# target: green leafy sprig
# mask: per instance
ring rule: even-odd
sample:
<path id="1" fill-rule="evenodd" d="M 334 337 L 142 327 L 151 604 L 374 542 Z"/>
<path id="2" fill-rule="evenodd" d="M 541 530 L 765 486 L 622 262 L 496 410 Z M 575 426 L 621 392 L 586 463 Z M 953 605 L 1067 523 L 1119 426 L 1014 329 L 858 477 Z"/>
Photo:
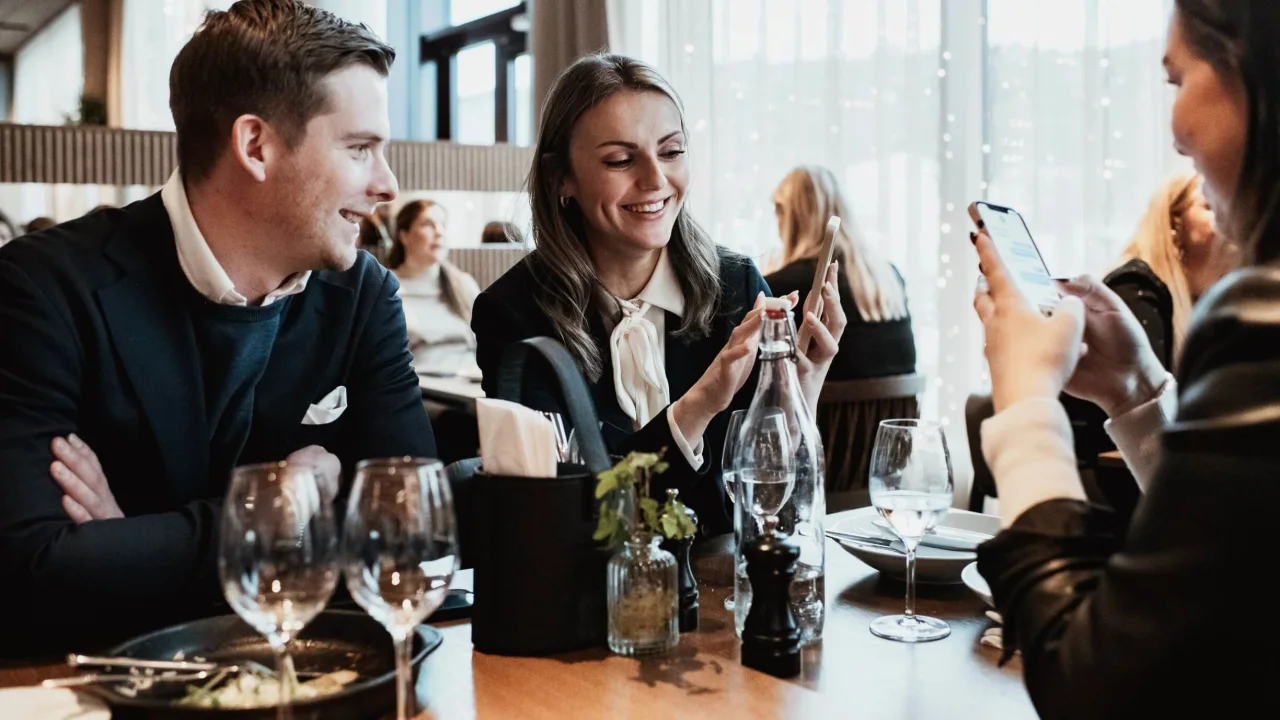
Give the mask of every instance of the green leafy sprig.
<path id="1" fill-rule="evenodd" d="M 596 541 L 607 541 L 609 546 L 616 547 L 634 535 L 653 532 L 669 539 L 679 540 L 696 534 L 697 526 L 690 518 L 683 503 L 678 500 L 676 490 L 669 491 L 665 504 L 649 495 L 652 477 L 667 470 L 670 464 L 663 460 L 665 448 L 657 453 L 631 452 L 613 467 L 599 474 L 595 497 L 601 501 L 598 525 L 593 537 Z"/>

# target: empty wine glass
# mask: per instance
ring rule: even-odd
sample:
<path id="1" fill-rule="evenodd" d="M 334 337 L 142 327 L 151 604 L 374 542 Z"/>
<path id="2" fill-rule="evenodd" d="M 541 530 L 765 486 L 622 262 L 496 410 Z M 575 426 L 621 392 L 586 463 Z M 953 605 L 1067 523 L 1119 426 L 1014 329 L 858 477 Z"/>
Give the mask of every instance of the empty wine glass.
<path id="1" fill-rule="evenodd" d="M 327 604 L 337 584 L 337 533 L 331 502 L 321 490 L 316 473 L 309 466 L 278 462 L 238 467 L 233 472 L 223 508 L 218 560 L 219 573 L 224 595 L 235 612 L 266 639 L 276 655 L 278 683 L 277 718 L 291 718 L 295 676 L 288 652 L 291 641 Z"/>
<path id="2" fill-rule="evenodd" d="M 952 502 L 953 488 L 952 470 L 943 429 L 938 423 L 924 420 L 885 420 L 880 423 L 871 460 L 869 486 L 872 503 L 904 544 L 906 551 L 906 598 L 904 614 L 879 617 L 871 623 L 870 631 L 879 637 L 904 642 L 921 642 L 942 639 L 950 634 L 950 627 L 943 620 L 914 614 L 916 552 L 921 539 L 946 515 Z"/>
<path id="3" fill-rule="evenodd" d="M 730 503 L 736 503 L 737 467 L 737 459 L 742 421 L 746 417 L 747 410 L 735 410 L 730 414 L 722 451 L 721 475 Z M 737 521 L 738 515 L 735 511 L 734 536 L 735 549 L 741 540 L 741 531 Z M 724 601 L 724 609 L 733 611 L 735 602 L 734 594 L 730 594 Z"/>
<path id="4" fill-rule="evenodd" d="M 406 720 L 412 715 L 411 658 L 414 631 L 446 598 L 458 561 L 457 533 L 450 489 L 440 461 L 412 458 L 364 460 L 358 464 L 345 520 L 342 551 L 347 586 L 354 600 L 390 631 L 395 649 L 397 681 L 397 719 Z"/>

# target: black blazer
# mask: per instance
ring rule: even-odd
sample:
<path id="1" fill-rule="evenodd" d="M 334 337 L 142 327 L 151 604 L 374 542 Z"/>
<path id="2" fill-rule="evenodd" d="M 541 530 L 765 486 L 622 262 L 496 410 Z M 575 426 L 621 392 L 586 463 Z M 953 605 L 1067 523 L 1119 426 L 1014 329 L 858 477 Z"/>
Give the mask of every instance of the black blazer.
<path id="1" fill-rule="evenodd" d="M 348 272 L 314 272 L 304 292 L 287 298 L 267 368 L 257 389 L 250 433 L 239 458 L 211 457 L 202 377 L 187 298 L 195 296 L 179 265 L 169 219 L 158 194 L 122 209 L 102 210 L 0 248 L 0 418 L 0 628 L 0 655 L 92 649 L 135 633 L 222 609 L 216 562 L 221 501 L 229 478 L 211 475 L 210 468 L 282 459 L 296 449 L 317 443 L 340 457 L 346 470 L 363 458 L 411 454 L 431 456 L 435 448 L 410 359 L 396 279 L 364 252 Z M 61 491 L 50 477 L 51 439 L 75 432 L 96 451 L 125 519 L 73 524 L 60 505 Z M 301 425 L 306 409 L 341 384 L 348 388 L 348 410 L 328 425 Z"/>
<path id="2" fill-rule="evenodd" d="M 843 381 L 914 373 L 916 368 L 916 351 L 910 315 L 900 319 L 881 322 L 868 322 L 862 319 L 856 305 L 847 275 L 842 268 L 837 280 L 837 290 L 848 321 L 839 348 L 826 377 L 826 381 Z M 817 259 L 798 259 L 764 278 L 771 289 L 780 296 L 795 291 L 799 293 L 799 303 L 794 310 L 797 327 L 803 322 L 804 304 L 811 289 Z M 904 283 L 895 268 L 894 273 L 899 283 Z"/>
<path id="3" fill-rule="evenodd" d="M 729 411 L 715 417 L 704 435 L 703 467 L 696 472 L 679 451 L 672 437 L 666 409 L 637 431 L 618 403 L 609 366 L 609 334 L 598 314 L 585 319 L 607 368 L 598 381 L 589 384 L 608 450 L 618 456 L 634 450 L 656 451 L 665 447 L 670 468 L 655 479 L 653 490 L 661 496 L 669 486 L 679 489 L 681 499 L 698 514 L 702 534 L 732 532 L 733 522 L 719 470 Z M 548 318 L 540 310 L 534 299 L 543 286 L 536 278 L 549 271 L 535 250 L 486 290 L 474 301 L 472 325 L 477 341 L 477 362 L 483 373 L 484 391 L 491 397 L 496 394 L 497 369 L 506 346 L 528 337 L 547 336 L 559 339 Z M 708 336 L 693 341 L 676 335 L 680 319 L 668 312 L 665 321 L 665 369 L 673 402 L 685 394 L 704 373 L 753 304 L 758 293 L 770 291 L 751 260 L 721 248 L 720 252 L 721 306 Z M 563 404 L 549 370 L 539 370 L 535 359 L 533 372 L 539 375 L 526 378 L 523 404 L 537 410 L 563 412 Z M 755 370 L 735 397 L 730 410 L 749 407 L 757 377 Z"/>
<path id="4" fill-rule="evenodd" d="M 1179 366 L 1179 406 L 1176 420 L 1163 431 L 1160 465 L 1130 525 L 1107 511 L 1078 501 L 1050 500 L 1026 510 L 1010 528 L 979 548 L 979 565 L 1004 619 L 1006 650 L 1021 649 L 1030 698 L 1043 718 L 1196 717 L 1230 717 L 1246 706 L 1253 717 L 1280 717 L 1280 695 L 1266 690 L 1280 665 L 1266 646 L 1274 603 L 1263 579 L 1274 571 L 1275 532 L 1271 513 L 1280 503 L 1280 269 L 1270 266 L 1239 271 L 1222 280 L 1198 303 Z"/>

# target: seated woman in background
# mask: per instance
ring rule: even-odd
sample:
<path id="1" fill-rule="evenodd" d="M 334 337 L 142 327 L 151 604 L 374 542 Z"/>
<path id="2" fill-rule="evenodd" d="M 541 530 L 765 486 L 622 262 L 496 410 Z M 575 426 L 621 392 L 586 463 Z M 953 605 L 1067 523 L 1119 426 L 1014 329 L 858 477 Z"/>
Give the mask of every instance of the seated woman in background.
<path id="1" fill-rule="evenodd" d="M 1122 254 L 1120 264 L 1105 277 L 1103 282 L 1117 294 L 1139 321 L 1156 355 L 1167 370 L 1174 371 L 1195 302 L 1238 262 L 1238 249 L 1215 232 L 1212 213 L 1201 190 L 1199 176 L 1193 173 L 1179 173 L 1166 182 L 1155 194 L 1132 239 Z M 1116 449 L 1103 427 L 1107 415 L 1093 403 L 1064 395 L 1064 405 L 1072 422 L 1077 455 L 1085 468 L 1093 467 L 1098 454 Z M 1130 503 L 1125 498 L 1113 498 L 1128 508 Z"/>
<path id="2" fill-rule="evenodd" d="M 56 226 L 58 222 L 52 218 L 45 216 L 38 216 L 27 223 L 25 227 L 25 234 L 31 234 L 37 232 Z"/>
<path id="3" fill-rule="evenodd" d="M 1181 173 L 1169 180 L 1155 195 L 1133 238 L 1122 254 L 1121 264 L 1105 277 L 1104 282 L 1117 293 L 1142 324 L 1154 351 L 1168 370 L 1174 370 L 1177 356 L 1187 332 L 1194 303 L 1239 261 L 1236 245 L 1223 242 L 1215 231 L 1213 214 L 1201 190 L 1199 176 L 1192 173 Z"/>
<path id="4" fill-rule="evenodd" d="M 1274 530 L 1267 517 L 1280 503 L 1280 205 L 1280 61 L 1273 48 L 1280 33 L 1280 4 L 1270 0 L 1176 0 L 1163 64 L 1176 91 L 1170 120 L 1176 149 L 1193 159 L 1215 213 L 1217 231 L 1240 246 L 1242 268 L 1227 275 L 1199 299 L 1178 360 L 1176 381 L 1162 365 L 1134 314 L 1107 286 L 1084 277 L 1062 285 L 1069 295 L 1047 319 L 1018 292 L 987 235 L 979 235 L 976 246 L 989 291 L 976 293 L 974 306 L 983 324 L 996 414 L 982 426 L 982 447 L 999 489 L 1003 532 L 978 548 L 978 564 L 1004 620 L 1005 653 L 1020 650 L 1029 695 L 1042 718 L 1279 717 L 1280 694 L 1250 691 L 1273 683 L 1277 660 L 1247 660 L 1268 642 L 1265 577 L 1274 563 Z M 1064 390 L 1104 407 L 1110 419 L 1107 429 L 1146 492 L 1130 523 L 1085 500 L 1071 445 L 1071 430 L 1057 397 Z"/>
<path id="5" fill-rule="evenodd" d="M 475 367 L 475 339 L 470 326 L 473 304 L 480 291 L 475 279 L 447 261 L 448 249 L 444 232 L 447 214 L 442 206 L 427 198 L 407 202 L 396 215 L 392 248 L 386 263 L 400 281 L 400 296 L 403 303 L 410 348 L 414 358 L 414 366 L 420 372 L 449 374 Z"/>
<path id="6" fill-rule="evenodd" d="M 783 244 L 782 267 L 764 278 L 776 294 L 798 293 L 801 304 L 807 301 L 829 217 L 840 216 L 841 227 L 835 238 L 833 258 L 839 265 L 837 280 L 839 299 L 848 322 L 827 378 L 828 383 L 915 373 L 916 352 L 903 279 L 894 266 L 876 252 L 857 230 L 834 173 L 825 167 L 805 166 L 791 171 L 778 186 L 774 196 L 775 212 Z M 818 405 L 816 419 L 824 442 L 829 513 L 869 503 L 865 495 L 870 455 L 880 418 L 918 417 L 917 400 L 903 398 L 870 404 L 861 402 L 825 402 Z"/>
<path id="7" fill-rule="evenodd" d="M 481 241 L 482 245 L 493 244 L 505 244 L 524 245 L 523 234 L 515 223 L 492 221 L 483 226 Z"/>
<path id="8" fill-rule="evenodd" d="M 837 284 L 840 301 L 848 321 L 839 349 L 827 377 L 828 382 L 915 373 L 916 353 L 904 282 L 896 268 L 878 254 L 855 229 L 855 224 L 834 174 L 828 168 L 808 166 L 792 170 L 779 185 L 774 196 L 775 212 L 783 245 L 783 266 L 764 278 L 772 290 L 779 294 L 798 293 L 797 328 L 801 321 L 800 310 L 810 291 L 828 219 L 833 215 L 841 217 L 841 227 L 835 238 L 833 258 L 839 265 Z"/>
<path id="9" fill-rule="evenodd" d="M 506 347 L 527 337 L 550 336 L 565 344 L 589 383 L 609 452 L 665 450 L 671 467 L 655 480 L 657 494 L 676 486 L 687 504 L 698 513 L 703 534 L 729 533 L 733 526 L 718 466 L 730 408 L 747 408 L 754 388 L 753 370 L 761 327 L 762 299 L 769 289 L 749 259 L 718 247 L 694 221 L 684 206 L 690 176 L 685 128 L 678 98 L 670 85 L 647 65 L 619 55 L 598 54 L 581 57 L 557 79 L 545 103 L 529 183 L 535 249 L 476 299 L 473 321 L 486 394 L 496 393 L 496 369 Z M 830 270 L 824 290 L 828 310 L 824 324 L 811 314 L 804 319 L 815 337 L 807 357 L 798 358 L 798 374 L 807 398 L 815 402 L 845 323 Z M 564 413 L 551 376 L 525 380 L 525 406 Z"/>

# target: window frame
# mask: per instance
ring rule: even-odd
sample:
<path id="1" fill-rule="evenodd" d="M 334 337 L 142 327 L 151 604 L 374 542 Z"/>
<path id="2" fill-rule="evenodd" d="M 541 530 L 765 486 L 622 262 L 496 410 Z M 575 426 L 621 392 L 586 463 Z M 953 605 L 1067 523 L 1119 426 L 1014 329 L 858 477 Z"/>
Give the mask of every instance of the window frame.
<path id="1" fill-rule="evenodd" d="M 436 75 L 436 139 L 443 141 L 453 140 L 456 114 L 455 101 L 456 71 L 455 60 L 458 53 L 469 47 L 491 41 L 495 49 L 495 96 L 494 109 L 495 143 L 510 143 L 516 135 L 516 127 L 514 65 L 517 57 L 528 53 L 528 31 L 514 28 L 517 17 L 528 15 L 527 1 L 466 23 L 421 35 L 419 43 L 419 60 L 422 65 L 434 62 Z"/>

